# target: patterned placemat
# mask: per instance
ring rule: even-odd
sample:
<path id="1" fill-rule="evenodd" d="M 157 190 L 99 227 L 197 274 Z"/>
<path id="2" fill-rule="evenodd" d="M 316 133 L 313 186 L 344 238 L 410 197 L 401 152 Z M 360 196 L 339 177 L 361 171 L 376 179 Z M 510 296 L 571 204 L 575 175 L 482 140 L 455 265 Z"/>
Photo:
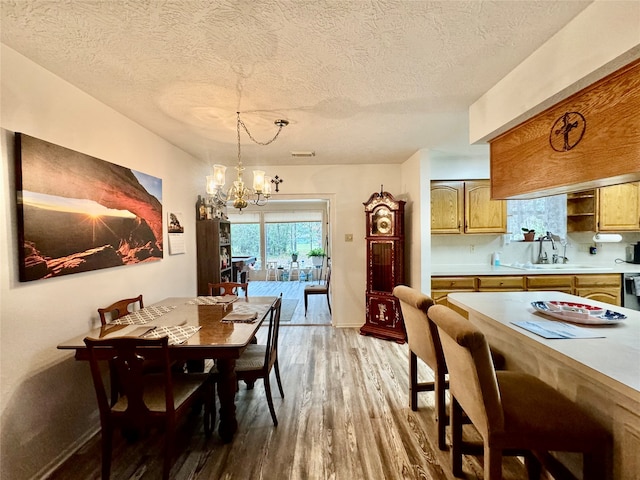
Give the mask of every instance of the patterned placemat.
<path id="1" fill-rule="evenodd" d="M 224 317 L 221 321 L 224 323 L 230 323 L 234 322 L 239 323 L 253 323 L 258 319 L 263 317 L 267 313 L 271 306 L 267 304 L 248 304 L 238 303 L 234 304 L 233 311 Z"/>
<path id="2" fill-rule="evenodd" d="M 199 296 L 194 299 L 187 302 L 187 304 L 208 305 L 220 305 L 233 303 L 239 298 L 235 295 L 227 295 L 225 296 Z"/>
<path id="3" fill-rule="evenodd" d="M 143 325 L 155 319 L 176 308 L 176 306 L 149 306 L 133 312 L 128 313 L 128 314 L 110 322 L 110 324 L 131 325 Z"/>
<path id="4" fill-rule="evenodd" d="M 169 345 L 177 345 L 183 343 L 201 328 L 201 326 L 157 326 L 157 327 L 143 335 L 144 338 L 158 338 L 168 336 L 169 338 Z"/>
<path id="5" fill-rule="evenodd" d="M 258 318 L 258 313 L 254 311 L 253 313 L 241 313 L 233 312 L 225 316 L 221 321 L 224 323 L 254 323 Z"/>

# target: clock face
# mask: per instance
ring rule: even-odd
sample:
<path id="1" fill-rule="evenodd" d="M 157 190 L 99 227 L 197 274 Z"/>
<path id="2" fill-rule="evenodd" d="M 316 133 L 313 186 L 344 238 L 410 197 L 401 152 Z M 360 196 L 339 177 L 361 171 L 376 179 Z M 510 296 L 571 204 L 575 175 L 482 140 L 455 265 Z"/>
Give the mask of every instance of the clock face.
<path id="1" fill-rule="evenodd" d="M 379 208 L 374 214 L 372 220 L 372 234 L 383 235 L 393 235 L 393 222 L 392 213 L 386 208 Z"/>

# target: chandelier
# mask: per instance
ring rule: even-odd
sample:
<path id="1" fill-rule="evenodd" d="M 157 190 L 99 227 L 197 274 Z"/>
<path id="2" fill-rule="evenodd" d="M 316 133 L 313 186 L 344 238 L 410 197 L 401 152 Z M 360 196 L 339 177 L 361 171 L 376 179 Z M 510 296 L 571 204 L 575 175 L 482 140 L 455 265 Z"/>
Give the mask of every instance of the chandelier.
<path id="1" fill-rule="evenodd" d="M 265 142 L 259 142 L 253 137 L 240 117 L 240 112 L 237 112 L 237 167 L 237 177 L 228 191 L 224 192 L 226 166 L 218 164 L 213 165 L 213 174 L 206 177 L 206 191 L 217 208 L 223 208 L 229 199 L 233 201 L 233 207 L 241 211 L 251 203 L 260 206 L 265 205 L 271 196 L 272 188 L 271 184 L 275 184 L 275 191 L 279 193 L 279 184 L 284 181 L 276 175 L 274 178 L 266 175 L 263 170 L 253 170 L 253 188 L 247 187 L 243 180 L 243 173 L 244 169 L 241 158 L 240 128 L 243 129 L 254 143 L 265 146 L 270 144 L 277 139 L 283 127 L 289 124 L 288 120 L 279 119 L 274 122 L 278 129 L 273 138 Z"/>

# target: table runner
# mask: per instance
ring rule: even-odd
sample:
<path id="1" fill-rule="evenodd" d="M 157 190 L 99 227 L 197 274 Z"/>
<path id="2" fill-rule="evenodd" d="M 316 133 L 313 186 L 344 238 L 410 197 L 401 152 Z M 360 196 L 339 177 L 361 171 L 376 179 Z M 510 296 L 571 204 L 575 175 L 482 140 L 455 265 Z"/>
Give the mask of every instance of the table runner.
<path id="1" fill-rule="evenodd" d="M 199 330 L 202 326 L 158 326 L 143 335 L 144 338 L 160 338 L 165 336 L 169 336 L 169 345 L 175 345 L 182 344 Z"/>
<path id="2" fill-rule="evenodd" d="M 229 304 L 234 302 L 239 298 L 235 295 L 227 295 L 225 296 L 199 296 L 194 299 L 187 302 L 187 304 L 208 305 L 220 305 Z"/>
<path id="3" fill-rule="evenodd" d="M 234 304 L 233 311 L 224 317 L 220 322 L 227 323 L 254 323 L 258 318 L 262 318 L 268 311 L 271 307 L 271 305 L 265 304 Z"/>
<path id="4" fill-rule="evenodd" d="M 176 306 L 149 306 L 133 312 L 131 312 L 117 319 L 111 321 L 109 324 L 132 325 L 136 324 L 139 325 L 143 325 L 155 319 L 176 308 Z"/>

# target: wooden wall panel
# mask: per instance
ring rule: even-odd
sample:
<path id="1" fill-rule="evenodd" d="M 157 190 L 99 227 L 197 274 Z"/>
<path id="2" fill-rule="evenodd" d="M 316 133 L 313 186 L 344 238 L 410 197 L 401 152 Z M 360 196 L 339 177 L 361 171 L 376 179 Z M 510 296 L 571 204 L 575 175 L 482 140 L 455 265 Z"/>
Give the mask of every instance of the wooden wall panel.
<path id="1" fill-rule="evenodd" d="M 579 191 L 585 189 L 640 180 L 640 60 L 637 60 L 496 138 L 490 142 L 492 199 L 529 198 Z M 565 138 L 562 119 L 565 113 L 570 113 L 568 119 L 571 127 Z"/>

